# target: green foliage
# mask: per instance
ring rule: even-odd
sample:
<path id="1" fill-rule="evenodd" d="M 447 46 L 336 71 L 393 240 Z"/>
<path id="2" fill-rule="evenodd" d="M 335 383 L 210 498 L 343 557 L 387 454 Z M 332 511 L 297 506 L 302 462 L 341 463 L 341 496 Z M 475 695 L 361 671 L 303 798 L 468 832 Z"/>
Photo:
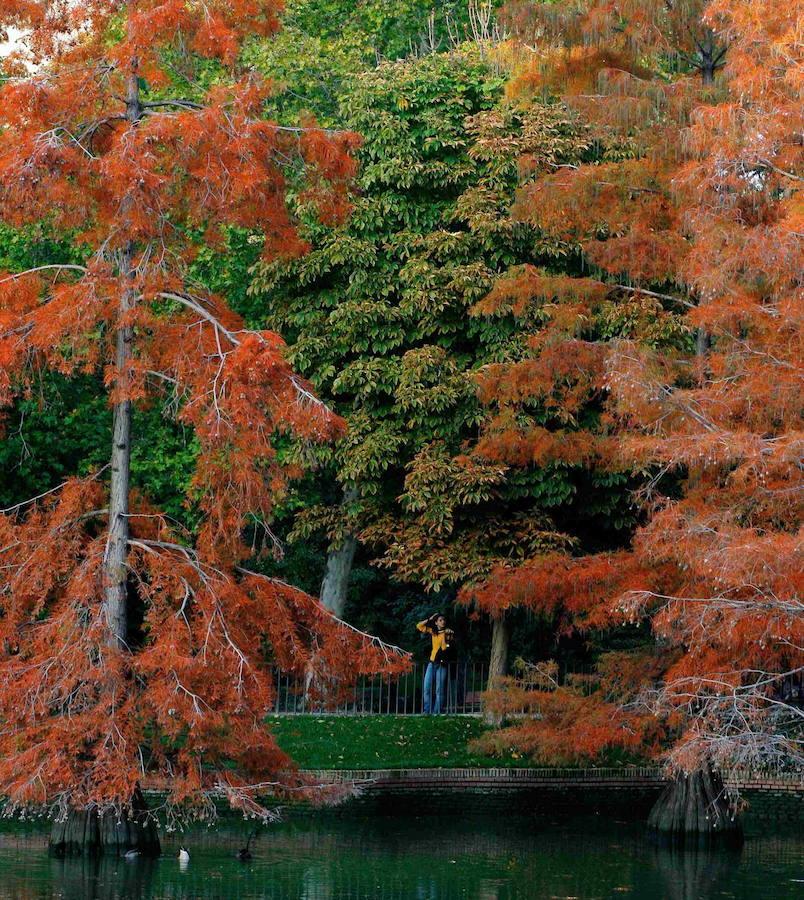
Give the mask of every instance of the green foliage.
<path id="1" fill-rule="evenodd" d="M 447 49 L 452 37 L 465 35 L 468 23 L 468 5 L 466 0 L 442 0 L 437 4 L 424 0 L 288 0 L 282 31 L 269 41 L 253 41 L 244 52 L 245 62 L 268 75 L 277 88 L 268 108 L 269 115 L 286 124 L 297 123 L 301 115 L 312 113 L 321 124 L 343 126 L 339 103 L 342 94 L 352 80 L 385 61 Z"/>
<path id="2" fill-rule="evenodd" d="M 102 386 L 97 380 L 86 376 L 68 379 L 53 373 L 44 374 L 37 394 L 19 399 L 3 420 L 5 433 L 0 445 L 0 507 L 5 508 L 47 491 L 73 475 L 89 475 L 102 469 L 108 461 L 112 419 Z M 156 408 L 135 410 L 132 447 L 132 484 L 158 503 L 167 515 L 188 528 L 195 523 L 194 512 L 185 505 L 197 447 L 193 434 L 180 429 Z"/>
<path id="3" fill-rule="evenodd" d="M 3 419 L 4 434 L 0 446 L 0 506 L 4 508 L 49 490 L 74 474 L 86 475 L 104 465 L 111 439 L 111 416 L 98 384 L 92 379 L 86 377 L 67 380 L 60 376 L 47 374 L 43 378 L 37 394 L 20 399 Z"/>
<path id="4" fill-rule="evenodd" d="M 500 80 L 491 79 L 479 58 L 467 54 L 460 57 L 434 57 L 381 66 L 353 81 L 340 101 L 343 124 L 364 134 L 361 169 L 353 216 L 345 228 L 305 227 L 312 252 L 291 264 L 259 265 L 250 293 L 264 312 L 266 324 L 281 331 L 290 343 L 293 364 L 343 411 L 349 410 L 351 433 L 336 457 L 345 482 L 360 480 L 369 494 L 378 492 L 383 475 L 400 452 L 435 435 L 453 432 L 478 416 L 472 393 L 461 373 L 473 363 L 481 325 L 468 320 L 467 310 L 481 295 L 493 272 L 478 252 L 481 243 L 461 227 L 447 230 L 461 191 L 477 173 L 468 153 L 471 137 L 465 128 L 466 115 L 489 107 L 501 94 Z M 504 325 L 486 343 L 505 340 Z"/>
<path id="5" fill-rule="evenodd" d="M 81 254 L 66 240 L 60 240 L 50 235 L 44 224 L 22 230 L 14 229 L 0 222 L 0 270 L 16 272 L 37 266 L 56 263 L 82 263 Z"/>
<path id="6" fill-rule="evenodd" d="M 470 314 L 501 273 L 514 264 L 556 262 L 566 250 L 548 243 L 532 227 L 514 222 L 507 213 L 523 177 L 519 161 L 526 155 L 532 172 L 586 159 L 595 151 L 572 115 L 558 104 L 521 109 L 503 99 L 503 81 L 474 46 L 378 66 L 343 86 L 338 120 L 362 134 L 361 167 L 351 220 L 337 229 L 304 222 L 311 251 L 299 260 L 256 265 L 248 313 L 283 334 L 289 342 L 292 363 L 349 422 L 348 435 L 337 445 L 317 452 L 320 480 L 358 488 L 360 500 L 345 510 L 337 493 L 329 503 L 311 505 L 297 516 L 292 537 L 308 539 L 322 529 L 335 544 L 347 529 L 376 545 L 397 577 L 436 590 L 486 572 L 495 561 L 567 544 L 543 514 L 574 501 L 573 474 L 561 466 L 511 473 L 503 466 L 461 456 L 487 414 L 478 401 L 473 376 L 487 363 L 519 358 L 526 350 L 521 340 L 522 324 L 511 315 L 487 317 Z"/>

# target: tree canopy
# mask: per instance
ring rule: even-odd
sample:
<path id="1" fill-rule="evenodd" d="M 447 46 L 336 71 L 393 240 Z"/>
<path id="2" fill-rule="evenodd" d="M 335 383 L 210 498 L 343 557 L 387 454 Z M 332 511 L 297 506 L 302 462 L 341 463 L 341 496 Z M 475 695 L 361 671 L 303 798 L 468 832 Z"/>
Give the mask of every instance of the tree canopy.
<path id="1" fill-rule="evenodd" d="M 223 792 L 235 808 L 261 816 L 267 780 L 281 788 L 288 763 L 262 722 L 273 695 L 271 663 L 306 675 L 320 689 L 365 669 L 404 666 L 404 656 L 338 621 L 300 591 L 242 567 L 255 549 L 243 539 L 247 522 L 261 527 L 295 469 L 277 457 L 273 436 L 290 431 L 312 442 L 333 438 L 343 425 L 290 367 L 276 333 L 249 329 L 225 301 L 194 282 L 190 268 L 199 242 L 215 246 L 223 225 L 259 232 L 264 257 L 296 254 L 303 248 L 283 195 L 290 176 L 324 218 L 335 221 L 345 210 L 344 188 L 354 169 L 351 133 L 330 134 L 310 125 L 286 130 L 260 116 L 265 87 L 236 64 L 244 30 L 269 37 L 279 24 L 272 2 L 212 3 L 200 18 L 186 2 L 10 4 L 3 23 L 26 27 L 3 84 L 0 208 L 6 224 L 25 229 L 41 222 L 82 249 L 82 260 L 43 263 L 0 275 L 0 401 L 32 395 L 44 368 L 66 376 L 100 376 L 113 411 L 107 465 L 4 510 L 0 520 L 3 559 L 0 678 L 0 789 L 13 806 L 136 812 L 139 783 L 148 777 L 166 780 L 169 807 L 205 817 L 214 812 L 213 794 Z M 197 445 L 188 492 L 198 507 L 198 528 L 190 536 L 131 485 L 132 410 L 166 398 L 178 422 L 192 428 Z M 230 80 L 210 86 L 201 100 L 172 95 L 164 56 L 181 45 L 230 69 Z"/>
<path id="2" fill-rule="evenodd" d="M 634 15 L 623 29 L 610 17 L 624 11 L 592 2 L 573 10 L 576 31 L 560 28 L 550 64 L 528 61 L 513 82 L 524 92 L 558 92 L 603 134 L 618 131 L 634 143 L 634 154 L 620 162 L 569 168 L 522 189 L 512 214 L 579 246 L 588 264 L 583 278 L 551 280 L 531 271 L 513 273 L 490 294 L 486 304 L 555 302 L 553 322 L 534 339 L 535 360 L 496 372 L 492 387 L 515 411 L 530 402 L 563 396 L 575 404 L 596 393 L 604 399 L 604 416 L 582 441 L 509 418 L 491 422 L 480 452 L 524 464 L 562 458 L 646 472 L 640 498 L 646 517 L 628 549 L 614 555 L 577 558 L 536 557 L 521 567 L 501 569 L 467 594 L 481 605 L 565 603 L 577 628 L 626 619 L 651 627 L 657 643 L 633 655 L 600 662 L 600 688 L 587 703 L 565 692 L 543 699 L 551 714 L 513 729 L 502 738 L 554 756 L 593 754 L 608 743 L 638 744 L 660 724 L 664 731 L 655 747 L 685 772 L 706 765 L 800 763 L 800 711 L 785 698 L 785 680 L 801 675 L 802 620 L 798 590 L 800 450 L 800 315 L 801 240 L 797 233 L 800 150 L 793 121 L 801 119 L 789 68 L 793 15 L 777 7 L 749 15 L 741 4 L 664 9 L 688 16 L 699 56 L 668 80 L 665 56 L 681 39 L 659 15 L 647 22 Z M 589 342 L 588 324 L 605 313 L 606 297 L 625 291 L 627 325 Z M 716 40 L 729 49 L 721 81 L 699 58 Z M 523 4 L 518 11 L 555 22 L 547 5 Z"/>
<path id="3" fill-rule="evenodd" d="M 256 787 L 288 764 L 262 725 L 275 663 L 328 692 L 368 668 L 398 671 L 403 657 L 367 634 L 366 623 L 398 641 L 432 597 L 461 615 L 521 624 L 518 673 L 485 697 L 498 718 L 526 708 L 535 713 L 483 738 L 485 751 L 514 747 L 542 761 L 587 760 L 614 745 L 667 760 L 675 769 L 801 763 L 801 710 L 789 701 L 786 685 L 802 676 L 801 540 L 801 54 L 797 6 L 761 0 L 594 0 L 443 3 L 321 0 L 210 2 L 203 17 L 185 0 L 66 4 L 16 0 L 3 6 L 2 28 L 23 29 L 18 49 L 3 61 L 0 157 L 0 398 L 6 409 L 0 455 L 0 639 L 1 790 L 18 802 L 125 804 L 145 772 L 171 778 L 174 800 L 204 810 L 210 791 L 223 786 L 237 805 L 257 811 Z M 565 676 L 570 648 L 596 667 L 590 680 Z M 283 579 L 315 593 L 323 576 L 321 604 Z"/>

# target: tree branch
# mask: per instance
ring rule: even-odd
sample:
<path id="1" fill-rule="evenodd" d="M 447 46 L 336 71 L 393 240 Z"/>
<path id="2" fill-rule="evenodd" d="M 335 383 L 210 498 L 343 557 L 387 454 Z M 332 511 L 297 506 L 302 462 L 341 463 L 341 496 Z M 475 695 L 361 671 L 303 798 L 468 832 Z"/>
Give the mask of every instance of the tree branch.
<path id="1" fill-rule="evenodd" d="M 341 619 L 325 607 L 317 599 L 310 597 L 317 609 L 324 613 L 341 626 L 361 636 L 385 652 L 405 658 L 409 657 L 410 653 L 399 647 L 385 642 L 376 636 L 362 631 L 349 623 Z M 278 579 L 245 568 L 241 566 L 234 566 L 237 571 L 247 576 L 259 578 L 280 586 L 294 590 L 300 590 Z"/>
<path id="2" fill-rule="evenodd" d="M 23 501 L 13 506 L 4 509 L 0 509 L 0 514 L 3 515 L 13 512 L 23 507 L 31 504 L 43 498 L 59 491 L 70 482 L 64 481 L 53 488 L 33 497 Z M 93 475 L 88 478 L 82 480 L 90 481 L 94 480 L 100 476 L 105 470 L 109 468 L 110 464 L 106 464 Z"/>
<path id="3" fill-rule="evenodd" d="M 679 303 L 690 308 L 697 308 L 697 305 L 691 302 L 675 296 L 656 292 L 644 288 L 632 287 L 621 284 L 607 285 L 607 286 L 631 293 L 642 294 L 656 298 Z"/>
<path id="4" fill-rule="evenodd" d="M 16 280 L 40 271 L 49 270 L 73 270 L 80 271 L 85 274 L 89 271 L 85 266 L 74 264 L 49 264 L 39 266 L 17 273 L 10 274 L 0 280 L 0 284 Z"/>

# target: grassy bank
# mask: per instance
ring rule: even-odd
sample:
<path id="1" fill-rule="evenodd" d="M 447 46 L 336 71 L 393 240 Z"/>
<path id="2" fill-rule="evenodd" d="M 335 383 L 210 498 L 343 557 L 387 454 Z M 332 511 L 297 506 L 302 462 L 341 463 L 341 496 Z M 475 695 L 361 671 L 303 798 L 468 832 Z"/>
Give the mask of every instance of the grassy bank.
<path id="1" fill-rule="evenodd" d="M 494 758 L 472 753 L 466 748 L 469 741 L 483 733 L 484 727 L 480 719 L 466 716 L 439 716 L 435 717 L 382 715 L 358 716 L 291 715 L 270 717 L 268 721 L 279 744 L 302 768 L 317 769 L 413 768 L 452 767 L 520 767 L 532 765 L 530 761 L 513 754 L 505 758 Z"/>

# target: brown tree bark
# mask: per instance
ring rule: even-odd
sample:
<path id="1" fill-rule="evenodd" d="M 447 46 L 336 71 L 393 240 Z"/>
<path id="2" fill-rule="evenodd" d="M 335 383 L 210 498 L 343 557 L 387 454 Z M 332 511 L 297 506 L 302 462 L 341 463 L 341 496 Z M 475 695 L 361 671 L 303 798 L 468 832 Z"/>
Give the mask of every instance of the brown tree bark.
<path id="1" fill-rule="evenodd" d="M 487 690 L 497 687 L 501 678 L 508 674 L 508 663 L 510 636 L 510 627 L 505 617 L 492 618 L 492 637 Z M 488 725 L 500 725 L 499 717 L 489 712 L 484 712 L 484 719 Z"/>
<path id="2" fill-rule="evenodd" d="M 325 572 L 320 591 L 320 599 L 323 605 L 341 619 L 343 614 L 346 602 L 351 571 L 357 545 L 357 538 L 349 533 L 337 548 L 329 551 L 327 559 Z M 344 493 L 342 506 L 346 506 L 357 499 L 358 495 L 357 487 L 350 487 Z"/>
<path id="3" fill-rule="evenodd" d="M 737 838 L 741 833 L 741 825 L 725 792 L 723 781 L 709 764 L 699 771 L 678 777 L 665 788 L 649 814 L 648 826 L 659 834 L 680 839 L 709 839 L 722 836 Z"/>

